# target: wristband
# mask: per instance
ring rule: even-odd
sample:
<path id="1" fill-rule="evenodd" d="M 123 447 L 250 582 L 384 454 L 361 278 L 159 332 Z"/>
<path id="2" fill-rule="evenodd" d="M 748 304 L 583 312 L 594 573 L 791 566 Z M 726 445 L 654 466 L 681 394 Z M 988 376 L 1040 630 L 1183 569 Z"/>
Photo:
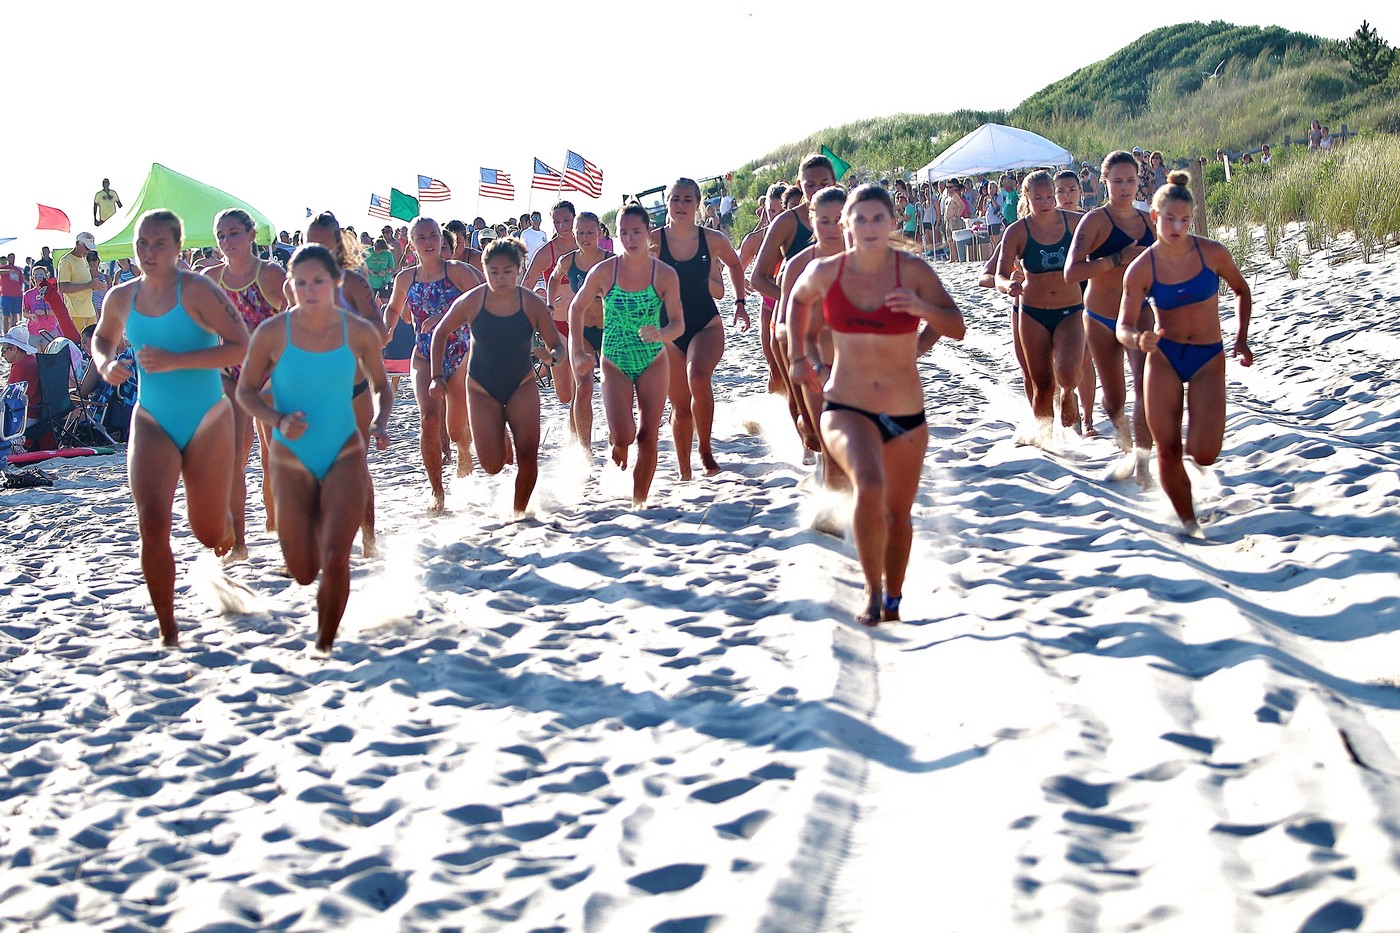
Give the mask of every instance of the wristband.
<path id="1" fill-rule="evenodd" d="M 735 305 L 742 306 L 746 305 L 746 298 L 740 297 L 735 300 Z"/>

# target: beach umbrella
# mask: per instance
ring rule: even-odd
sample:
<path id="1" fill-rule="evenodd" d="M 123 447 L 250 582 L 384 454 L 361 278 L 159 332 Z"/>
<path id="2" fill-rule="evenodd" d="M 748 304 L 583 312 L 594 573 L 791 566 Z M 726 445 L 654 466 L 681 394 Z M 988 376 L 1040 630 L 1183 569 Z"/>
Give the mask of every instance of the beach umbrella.
<path id="1" fill-rule="evenodd" d="M 992 173 L 1015 169 L 1069 164 L 1073 157 L 1068 150 L 1041 136 L 1027 130 L 991 123 L 987 123 L 961 138 L 918 172 L 918 176 L 932 182 L 948 178 Z"/>

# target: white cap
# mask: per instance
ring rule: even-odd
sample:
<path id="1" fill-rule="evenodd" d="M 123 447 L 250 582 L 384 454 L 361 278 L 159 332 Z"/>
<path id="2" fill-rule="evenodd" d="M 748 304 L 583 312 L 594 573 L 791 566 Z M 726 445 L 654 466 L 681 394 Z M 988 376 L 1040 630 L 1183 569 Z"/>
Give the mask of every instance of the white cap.
<path id="1" fill-rule="evenodd" d="M 23 324 L 16 324 L 6 333 L 0 337 L 0 344 L 16 346 L 28 354 L 32 354 L 37 351 L 28 341 L 29 336 L 27 326 Z"/>
<path id="2" fill-rule="evenodd" d="M 76 238 L 76 242 L 81 243 L 89 249 L 95 249 L 96 245 L 94 235 L 89 232 L 78 233 Z"/>

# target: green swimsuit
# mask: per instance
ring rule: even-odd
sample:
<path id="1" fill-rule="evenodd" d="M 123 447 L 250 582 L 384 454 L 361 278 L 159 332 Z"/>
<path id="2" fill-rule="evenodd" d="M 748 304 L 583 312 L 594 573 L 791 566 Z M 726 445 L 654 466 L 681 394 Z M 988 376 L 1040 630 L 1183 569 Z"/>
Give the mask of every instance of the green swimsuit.
<path id="1" fill-rule="evenodd" d="M 646 326 L 660 327 L 660 319 L 663 303 L 654 287 L 655 259 L 652 268 L 652 280 L 642 291 L 630 292 L 622 289 L 616 284 L 620 259 L 615 261 L 614 284 L 603 297 L 604 316 L 602 354 L 634 383 L 663 349 L 663 342 L 646 343 L 639 337 L 639 329 Z"/>

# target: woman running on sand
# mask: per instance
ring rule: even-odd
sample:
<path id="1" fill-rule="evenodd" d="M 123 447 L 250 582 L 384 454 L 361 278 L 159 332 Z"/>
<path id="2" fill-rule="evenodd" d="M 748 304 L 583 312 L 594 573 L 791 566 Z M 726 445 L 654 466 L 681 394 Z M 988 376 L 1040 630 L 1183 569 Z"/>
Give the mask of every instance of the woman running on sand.
<path id="1" fill-rule="evenodd" d="M 361 263 L 361 249 L 351 233 L 344 231 L 332 213 L 324 212 L 312 220 L 306 229 L 306 242 L 323 246 L 332 254 L 341 270 L 337 296 L 340 306 L 371 323 L 380 334 L 381 348 L 386 341 L 387 334 L 368 280 L 359 270 Z M 366 459 L 366 512 L 361 526 L 362 552 L 367 558 L 377 555 L 375 536 L 374 490 Z M 370 424 L 373 414 L 367 379 L 359 379 L 353 387 L 352 396 L 357 427 L 368 445 Z"/>
<path id="2" fill-rule="evenodd" d="M 129 482 L 139 521 L 141 564 L 165 646 L 178 646 L 179 634 L 174 615 L 175 563 L 170 541 L 173 500 L 177 483 L 183 476 L 190 528 L 198 540 L 221 556 L 231 551 L 236 540 L 229 498 L 236 462 L 232 406 L 224 392 L 219 370 L 240 363 L 249 340 L 245 322 L 222 289 L 202 276 L 181 271 L 178 266 L 183 230 L 181 219 L 169 210 L 154 210 L 140 217 L 134 247 L 143 276 L 110 291 L 92 342 L 94 362 L 105 381 L 118 387 L 134 373 L 117 355 L 124 335 L 136 353 L 138 396 L 130 427 L 128 454 Z"/>
<path id="3" fill-rule="evenodd" d="M 1096 390 L 1096 383 L 1092 361 L 1086 343 L 1082 354 L 1077 402 L 1074 388 L 1064 387 L 1061 391 L 1061 410 L 1073 413 L 1072 427 L 1084 436 L 1096 436 L 1097 432 L 1093 425 L 1093 407 Z M 1057 208 L 1072 216 L 1071 223 L 1076 229 L 1083 216 L 1080 206 L 1083 191 L 1079 176 L 1070 170 L 1062 170 L 1054 176 Z M 1086 289 L 1086 284 L 1080 281 L 1079 286 L 1082 299 Z"/>
<path id="4" fill-rule="evenodd" d="M 440 400 L 448 393 L 448 380 L 440 375 L 447 348 L 457 331 L 464 325 L 471 329 L 467 392 L 479 463 L 488 474 L 497 475 L 506 463 L 505 428 L 509 424 L 518 470 L 515 484 L 514 515 L 524 515 L 538 477 L 538 453 L 540 438 L 540 398 L 531 358 L 553 366 L 566 350 L 546 305 L 538 296 L 517 283 L 526 259 L 526 246 L 516 238 L 494 239 L 482 252 L 487 281 L 455 301 L 433 332 L 431 351 L 433 377 L 429 391 Z M 532 340 L 537 332 L 550 351 L 532 348 Z"/>
<path id="5" fill-rule="evenodd" d="M 469 264 L 479 272 L 484 273 L 482 262 L 482 251 L 472 247 L 471 242 L 470 230 L 462 220 L 451 220 L 444 228 L 444 238 L 450 235 L 452 246 L 451 252 L 448 258 Z"/>
<path id="6" fill-rule="evenodd" d="M 758 210 L 758 225 L 745 236 L 738 251 L 740 263 L 747 272 L 754 264 L 772 221 L 783 212 L 783 201 L 788 188 L 783 183 L 775 183 L 769 186 L 762 204 Z M 774 358 L 771 344 L 772 316 L 777 303 L 774 299 L 760 292 L 761 307 L 760 338 L 762 352 L 769 369 L 769 393 L 776 393 L 787 381 L 785 373 Z M 776 279 L 781 266 L 781 259 L 770 272 L 770 278 Z M 757 291 L 750 275 L 746 283 L 746 291 Z"/>
<path id="7" fill-rule="evenodd" d="M 936 274 L 924 261 L 893 249 L 889 241 L 895 220 L 893 200 L 880 185 L 868 184 L 857 187 L 845 204 L 844 221 L 853 246 L 837 256 L 812 261 L 792 290 L 789 307 L 790 325 L 802 340 L 793 342 L 793 378 L 825 393 L 820 431 L 834 461 L 850 476 L 853 488 L 852 530 L 865 581 L 866 604 L 855 620 L 865 626 L 898 619 L 912 538 L 911 508 L 917 492 L 928 436 L 921 382 L 916 365 L 920 319 L 937 335 L 960 340 L 966 332 L 962 316 Z M 824 321 L 833 330 L 834 360 L 829 371 L 819 358 L 819 337 Z M 823 314 L 812 314 L 812 306 L 821 301 Z"/>
<path id="8" fill-rule="evenodd" d="M 289 312 L 260 326 L 253 336 L 243 371 L 251 378 L 239 383 L 238 402 L 261 422 L 275 429 L 270 459 L 279 514 L 278 537 L 289 572 L 300 585 L 308 585 L 318 578 L 316 651 L 330 653 L 350 591 L 350 549 L 365 512 L 369 491 L 365 436 L 357 425 L 351 394 L 361 375 L 371 384 L 375 399 L 375 417 L 367 433 L 381 451 L 389 445 L 387 430 L 392 400 L 381 357 L 382 329 L 344 308 L 339 295 L 344 268 L 330 250 L 311 242 L 297 249 L 288 265 L 296 303 Z M 255 387 L 270 375 L 271 405 Z"/>
<path id="9" fill-rule="evenodd" d="M 430 355 L 434 328 L 453 302 L 462 294 L 482 283 L 484 277 L 468 264 L 442 258 L 442 233 L 435 219 L 419 217 L 409 233 L 419 261 L 416 266 L 398 272 L 389 303 L 389 318 L 399 317 L 415 326 L 415 349 L 412 362 L 415 396 L 420 412 L 419 448 L 432 490 L 428 515 L 442 515 L 445 499 L 442 475 L 445 451 L 440 432 L 444 417 L 449 436 L 458 447 L 458 477 L 469 475 L 472 469 L 471 440 L 465 388 L 466 372 L 462 367 L 468 352 L 469 333 L 463 327 L 446 343 L 443 366 L 434 373 L 431 368 Z M 429 393 L 429 382 L 435 373 L 447 379 L 446 403 Z"/>
<path id="10" fill-rule="evenodd" d="M 1254 359 L 1246 337 L 1252 313 L 1252 293 L 1225 246 L 1190 233 L 1194 207 L 1187 171 L 1173 171 L 1154 195 L 1152 213 L 1157 241 L 1130 265 L 1124 279 L 1116 336 L 1125 347 L 1135 347 L 1147 355 L 1145 396 L 1147 420 L 1156 447 L 1160 482 L 1188 536 L 1202 537 L 1193 506 L 1190 481 L 1183 462 L 1183 415 L 1190 410 L 1184 452 L 1203 468 L 1214 463 L 1223 445 L 1225 414 L 1225 361 L 1219 310 L 1219 284 L 1222 277 L 1237 297 L 1237 332 L 1231 354 L 1248 368 Z M 1156 314 L 1156 329 L 1150 319 L 1140 324 L 1141 306 L 1149 300 Z"/>
<path id="11" fill-rule="evenodd" d="M 577 216 L 574 227 L 577 249 L 562 256 L 551 277 L 549 292 L 551 308 L 562 304 L 567 310 L 592 268 L 613 254 L 599 247 L 601 227 L 597 214 L 584 212 Z M 593 378 L 591 374 L 574 374 L 574 390 L 570 416 L 571 433 L 579 442 L 587 454 L 591 449 L 593 418 Z M 592 348 L 595 359 L 601 353 L 603 334 L 603 306 L 600 298 L 594 300 L 584 311 L 582 326 L 584 339 Z M 568 334 L 570 323 L 565 319 L 563 328 L 558 328 L 561 335 Z M 572 372 L 572 366 L 567 366 L 558 372 Z"/>
<path id="12" fill-rule="evenodd" d="M 725 347 L 724 325 L 711 290 L 712 267 L 717 262 L 728 268 L 735 296 L 734 324 L 750 328 L 744 291 L 746 279 L 730 240 L 720 232 L 696 225 L 703 197 L 697 182 L 683 177 L 672 184 L 667 197 L 668 216 L 666 226 L 650 233 L 651 250 L 659 260 L 674 269 L 679 281 L 683 316 L 683 332 L 667 344 L 672 433 L 681 480 L 691 480 L 691 448 L 695 441 L 706 476 L 716 475 L 721 469 L 712 451 L 712 433 L 715 406 L 712 379 Z"/>
<path id="13" fill-rule="evenodd" d="M 548 282 L 563 256 L 577 248 L 575 233 L 576 210 L 570 201 L 561 200 L 551 208 L 551 219 L 556 235 L 538 249 L 521 276 L 520 284 L 533 290 L 541 278 Z M 571 405 L 574 395 L 575 379 L 569 359 L 561 359 L 553 374 L 553 379 L 556 395 L 562 404 Z M 569 335 L 569 302 L 564 300 L 551 306 L 552 315 L 558 329 L 567 342 Z"/>
<path id="14" fill-rule="evenodd" d="M 756 258 L 771 221 L 782 212 L 782 199 L 788 187 L 781 183 L 774 183 L 768 188 L 764 198 L 757 211 L 757 226 L 743 238 L 738 251 L 740 262 L 747 271 Z M 765 303 L 765 308 L 771 311 L 773 304 L 771 300 Z M 748 287 L 752 289 L 751 281 Z"/>
<path id="15" fill-rule="evenodd" d="M 1107 199 L 1105 204 L 1087 213 L 1077 227 L 1071 246 L 1071 261 L 1066 265 L 1065 277 L 1068 282 L 1089 282 L 1084 298 L 1087 314 L 1084 322 L 1087 344 L 1102 387 L 1102 407 L 1113 425 L 1117 443 L 1124 452 L 1132 450 L 1134 434 L 1144 462 L 1151 445 L 1142 393 L 1144 355 L 1132 346 L 1126 350 L 1133 373 L 1135 399 L 1134 430 L 1130 431 L 1126 409 L 1126 386 L 1124 374 L 1124 347 L 1116 338 L 1118 312 L 1122 299 L 1123 277 L 1130 263 L 1153 244 L 1155 236 L 1149 215 L 1133 207 L 1138 181 L 1138 163 L 1131 153 L 1121 150 L 1110 153 L 1102 162 L 1102 177 Z M 1151 329 L 1151 308 L 1143 308 L 1142 326 Z"/>
<path id="16" fill-rule="evenodd" d="M 1084 306 L 1079 289 L 1066 283 L 1063 272 L 1073 232 L 1070 215 L 1057 208 L 1053 179 L 1047 171 L 1034 171 L 1025 177 L 1020 194 L 1029 205 L 1030 213 L 1010 226 L 1003 239 L 996 280 L 998 289 L 1012 298 L 1021 298 L 1018 314 L 1019 340 L 1032 386 L 1031 405 L 1038 433 L 1029 443 L 1046 445 L 1051 438 L 1056 385 L 1073 390 L 1078 386 L 1083 356 L 1084 335 L 1079 318 Z M 1025 281 L 1013 281 L 1012 272 L 1018 260 L 1025 273 Z M 1071 413 L 1062 411 L 1062 422 Z"/>
<path id="17" fill-rule="evenodd" d="M 784 264 L 780 284 L 780 297 L 774 317 L 774 351 L 781 364 L 787 368 L 785 381 L 789 388 L 789 407 L 799 434 L 808 450 L 823 453 L 823 479 L 828 488 L 846 488 L 847 482 L 821 443 L 820 416 L 824 400 L 820 386 L 793 377 L 793 361 L 803 359 L 805 335 L 789 326 L 792 292 L 802 273 L 813 260 L 838 255 L 846 249 L 842 216 L 848 193 L 838 185 L 821 189 L 812 199 L 810 213 L 815 242 L 793 256 Z M 833 337 L 829 327 L 821 326 L 817 340 L 819 362 L 828 368 L 833 360 Z"/>
<path id="18" fill-rule="evenodd" d="M 204 271 L 227 295 L 241 315 L 250 334 L 265 320 L 287 307 L 283 290 L 286 278 L 283 268 L 275 262 L 260 259 L 256 250 L 255 223 L 246 210 L 235 208 L 222 211 L 214 220 L 214 235 L 225 261 Z M 235 532 L 235 545 L 225 559 L 242 560 L 247 558 L 246 529 L 247 464 L 254 438 L 254 418 L 238 405 L 235 395 L 241 367 L 241 361 L 224 371 L 223 387 L 232 404 L 235 435 L 235 460 L 229 501 Z M 270 533 L 276 530 L 275 506 L 268 461 L 269 434 L 258 424 L 257 432 L 262 473 L 262 491 L 267 529 Z"/>
<path id="19" fill-rule="evenodd" d="M 648 251 L 649 213 L 634 202 L 623 209 L 616 219 L 616 242 L 622 246 L 621 254 L 598 263 L 588 274 L 570 306 L 570 350 L 579 378 L 589 377 L 596 366 L 601 365 L 603 403 L 614 463 L 625 470 L 630 444 L 635 440 L 638 447 L 633 483 L 633 505 L 638 508 L 646 502 L 657 461 L 658 432 L 666 401 L 669 359 L 663 348 L 682 333 L 684 328 L 679 279 L 673 269 L 650 256 Z M 601 358 L 584 339 L 582 326 L 587 307 L 600 298 L 604 309 Z M 667 325 L 659 325 L 664 307 Z M 634 397 L 641 424 L 634 417 Z"/>
<path id="20" fill-rule="evenodd" d="M 810 245 L 813 240 L 808 204 L 818 191 L 838 184 L 830 160 L 820 154 L 809 154 L 799 166 L 799 184 L 784 191 L 784 210 L 771 221 L 754 265 L 752 288 L 775 304 L 780 298 L 781 289 L 778 280 L 783 263 Z M 770 392 L 778 392 L 788 380 L 782 378 L 775 369 L 770 372 Z M 795 204 L 787 204 L 789 195 L 798 198 Z M 762 335 L 766 339 L 771 339 L 765 330 Z"/>

